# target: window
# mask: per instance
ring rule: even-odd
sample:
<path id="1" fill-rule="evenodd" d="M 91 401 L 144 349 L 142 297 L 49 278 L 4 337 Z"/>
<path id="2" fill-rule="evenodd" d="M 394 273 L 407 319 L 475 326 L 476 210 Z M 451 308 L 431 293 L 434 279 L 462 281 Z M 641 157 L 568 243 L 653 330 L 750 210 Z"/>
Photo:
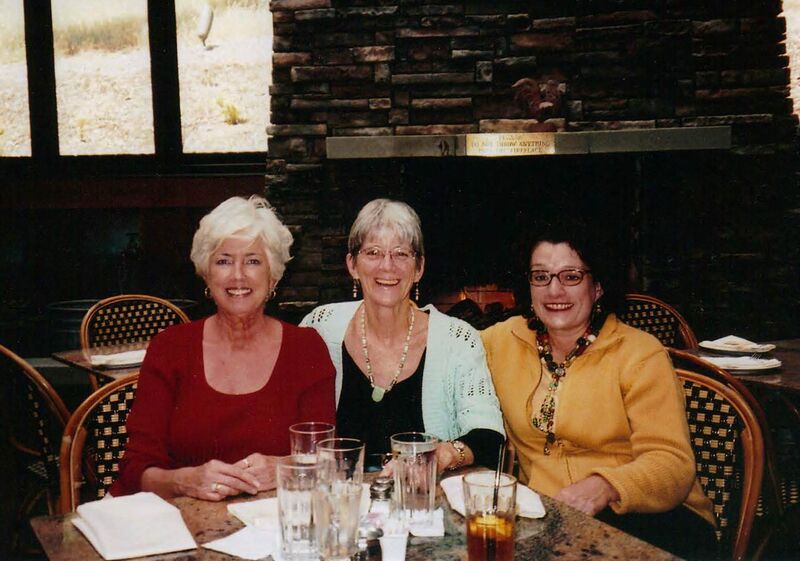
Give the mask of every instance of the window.
<path id="1" fill-rule="evenodd" d="M 28 97 L 27 68 L 25 53 L 25 33 L 23 5 L 22 0 L 0 0 L 0 75 L 0 157 L 15 157 L 31 155 Z"/>
<path id="2" fill-rule="evenodd" d="M 222 165 L 229 173 L 264 165 L 267 142 L 272 26 L 268 0 L 70 0 L 0 0 L 0 102 L 0 164 L 21 161 L 43 171 L 106 171 L 110 173 L 215 171 Z"/>

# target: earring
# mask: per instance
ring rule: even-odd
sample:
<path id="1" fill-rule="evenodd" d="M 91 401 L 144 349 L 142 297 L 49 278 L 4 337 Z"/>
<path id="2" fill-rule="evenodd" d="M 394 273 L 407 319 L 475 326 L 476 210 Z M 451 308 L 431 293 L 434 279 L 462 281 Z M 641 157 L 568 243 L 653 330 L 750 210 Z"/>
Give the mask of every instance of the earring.
<path id="1" fill-rule="evenodd" d="M 599 300 L 594 303 L 590 318 L 590 327 L 594 333 L 598 333 L 602 325 L 604 319 L 602 306 Z"/>
<path id="2" fill-rule="evenodd" d="M 355 300 L 358 296 L 359 283 L 358 279 L 353 278 L 352 296 Z"/>
<path id="3" fill-rule="evenodd" d="M 529 329 L 536 331 L 538 333 L 546 333 L 547 331 L 546 327 L 537 315 L 534 308 L 533 303 L 530 306 L 530 316 L 528 320 L 528 325 Z"/>
<path id="4" fill-rule="evenodd" d="M 212 297 L 210 289 L 207 285 L 204 290 L 204 294 L 207 299 L 212 299 Z"/>
<path id="5" fill-rule="evenodd" d="M 414 300 L 418 302 L 420 297 L 419 282 L 415 282 L 414 285 Z"/>

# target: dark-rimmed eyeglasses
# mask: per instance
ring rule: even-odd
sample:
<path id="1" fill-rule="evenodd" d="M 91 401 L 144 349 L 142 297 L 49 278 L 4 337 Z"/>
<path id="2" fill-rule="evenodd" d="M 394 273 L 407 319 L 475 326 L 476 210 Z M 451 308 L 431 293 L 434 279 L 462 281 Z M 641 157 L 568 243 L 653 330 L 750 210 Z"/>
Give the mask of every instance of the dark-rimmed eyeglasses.
<path id="1" fill-rule="evenodd" d="M 401 265 L 406 264 L 416 256 L 416 252 L 410 249 L 398 247 L 390 250 L 385 250 L 376 246 L 358 250 L 358 254 L 363 256 L 369 262 L 374 263 L 378 263 L 383 261 L 387 254 L 390 256 L 391 261 Z"/>
<path id="2" fill-rule="evenodd" d="M 588 274 L 592 271 L 576 268 L 570 268 L 554 273 L 544 270 L 529 270 L 526 275 L 530 285 L 538 287 L 544 287 L 549 286 L 553 278 L 558 278 L 559 282 L 564 286 L 575 286 L 580 284 L 583 280 L 586 274 Z"/>

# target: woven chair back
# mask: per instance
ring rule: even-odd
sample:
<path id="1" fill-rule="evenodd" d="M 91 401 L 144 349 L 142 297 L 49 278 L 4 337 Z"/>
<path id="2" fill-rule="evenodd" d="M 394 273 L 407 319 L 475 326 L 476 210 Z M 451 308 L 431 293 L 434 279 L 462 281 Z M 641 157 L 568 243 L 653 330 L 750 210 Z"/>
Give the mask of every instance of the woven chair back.
<path id="1" fill-rule="evenodd" d="M 73 512 L 81 502 L 103 498 L 119 472 L 120 462 L 125 451 L 128 439 L 126 421 L 135 398 L 138 381 L 138 373 L 112 382 L 95 391 L 74 412 L 67 423 L 61 443 L 60 460 L 61 513 Z"/>
<path id="2" fill-rule="evenodd" d="M 691 349 L 697 347 L 697 340 L 695 334 L 681 314 L 676 309 L 659 299 L 651 296 L 642 294 L 631 293 L 625 295 L 625 309 L 620 315 L 620 319 L 629 325 L 647 332 L 657 337 L 664 346 L 682 349 Z"/>
<path id="3" fill-rule="evenodd" d="M 718 525 L 717 534 L 720 546 L 720 557 L 740 561 L 746 556 L 764 472 L 764 443 L 760 424 L 745 398 L 730 386 L 702 374 L 680 368 L 676 371 L 683 384 L 686 400 L 686 409 L 691 441 L 695 455 L 698 479 L 706 495 L 711 499 Z"/>
<path id="4" fill-rule="evenodd" d="M 22 463 L 25 469 L 41 480 L 44 486 L 52 492 L 52 497 L 56 497 L 58 490 L 58 445 L 60 437 L 69 416 L 68 411 L 61 398 L 46 379 L 26 361 L 4 346 L 0 345 L 0 370 L 3 379 L 2 392 L 8 439 L 11 445 L 24 459 Z"/>
<path id="5" fill-rule="evenodd" d="M 114 352 L 142 348 L 156 334 L 170 326 L 190 321 L 187 316 L 178 306 L 166 300 L 149 295 L 127 294 L 103 299 L 87 311 L 81 323 L 81 345 L 83 349 L 101 349 L 105 347 L 115 347 Z"/>

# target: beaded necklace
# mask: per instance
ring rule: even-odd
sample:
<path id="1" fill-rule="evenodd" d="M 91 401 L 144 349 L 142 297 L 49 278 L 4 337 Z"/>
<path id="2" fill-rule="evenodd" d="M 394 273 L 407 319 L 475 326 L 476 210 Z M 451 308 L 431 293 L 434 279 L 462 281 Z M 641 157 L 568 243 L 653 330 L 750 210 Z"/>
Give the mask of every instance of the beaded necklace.
<path id="1" fill-rule="evenodd" d="M 399 364 L 388 387 L 384 388 L 375 384 L 370 360 L 368 352 L 366 333 L 365 306 L 362 303 L 360 317 L 360 330 L 362 350 L 367 369 L 367 374 L 370 384 L 373 389 L 371 396 L 372 400 L 377 403 L 383 399 L 384 395 L 393 389 L 404 367 L 406 361 L 415 320 L 414 305 L 410 306 L 410 310 L 409 325 L 400 359 Z"/>
<path id="2" fill-rule="evenodd" d="M 553 358 L 549 335 L 545 329 L 537 330 L 537 345 L 542 365 L 551 373 L 551 380 L 547 387 L 547 392 L 540 408 L 539 414 L 532 417 L 532 424 L 540 430 L 546 433 L 546 440 L 544 446 L 544 455 L 550 455 L 550 445 L 555 442 L 556 437 L 553 431 L 556 410 L 555 403 L 555 394 L 561 380 L 566 374 L 569 367 L 577 357 L 581 355 L 596 338 L 590 326 L 582 336 L 578 338 L 574 347 L 565 357 L 564 361 L 557 364 Z"/>

